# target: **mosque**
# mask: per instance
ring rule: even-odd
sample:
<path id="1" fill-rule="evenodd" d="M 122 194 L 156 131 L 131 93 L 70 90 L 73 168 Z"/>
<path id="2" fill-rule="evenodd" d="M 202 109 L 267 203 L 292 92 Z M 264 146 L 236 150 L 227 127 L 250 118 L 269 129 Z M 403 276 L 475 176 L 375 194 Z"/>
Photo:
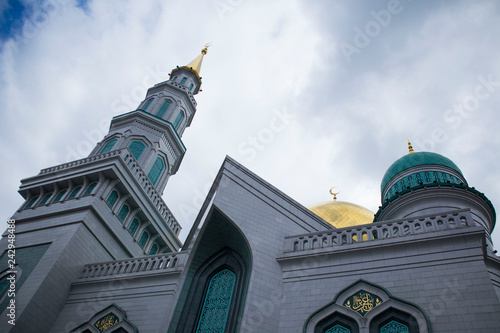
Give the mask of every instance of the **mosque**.
<path id="1" fill-rule="evenodd" d="M 111 122 L 109 132 L 86 158 L 43 169 L 36 175 L 22 180 L 19 191 L 25 201 L 12 217 L 13 228 L 5 231 L 1 240 L 0 283 L 1 332 L 114 332 L 208 332 L 355 333 L 500 332 L 500 259 L 496 256 L 490 236 L 496 221 L 495 210 L 488 198 L 469 184 L 458 166 L 448 158 L 432 152 L 415 152 L 409 143 L 409 153 L 393 163 L 381 179 L 381 204 L 376 214 L 356 204 L 334 200 L 306 208 L 231 158 L 226 157 L 184 243 L 178 237 L 181 227 L 161 197 L 169 178 L 177 172 L 186 150 L 181 137 L 195 115 L 197 104 L 194 97 L 200 90 L 202 61 L 207 51 L 206 46 L 189 65 L 173 68 L 167 80 L 151 87 L 137 109 L 114 117 Z"/>

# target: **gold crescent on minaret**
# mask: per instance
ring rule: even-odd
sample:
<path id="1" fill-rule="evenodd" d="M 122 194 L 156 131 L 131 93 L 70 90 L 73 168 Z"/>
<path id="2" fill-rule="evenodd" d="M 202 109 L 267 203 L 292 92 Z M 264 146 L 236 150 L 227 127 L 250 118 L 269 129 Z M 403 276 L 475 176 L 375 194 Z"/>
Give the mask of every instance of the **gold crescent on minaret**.
<path id="1" fill-rule="evenodd" d="M 333 195 L 333 200 L 336 201 L 337 199 L 337 197 L 336 197 L 340 192 L 340 191 L 335 193 L 331 191 L 337 186 L 333 186 L 329 191 L 330 194 Z"/>

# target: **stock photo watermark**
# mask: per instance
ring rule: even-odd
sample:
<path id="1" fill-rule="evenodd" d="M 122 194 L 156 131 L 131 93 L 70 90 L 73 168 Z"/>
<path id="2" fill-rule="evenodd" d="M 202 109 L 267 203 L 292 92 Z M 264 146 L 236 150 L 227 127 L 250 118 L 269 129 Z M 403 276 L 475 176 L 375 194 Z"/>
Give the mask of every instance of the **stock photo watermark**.
<path id="1" fill-rule="evenodd" d="M 168 77 L 168 72 L 162 69 L 158 65 L 154 68 L 149 66 L 145 68 L 146 75 L 143 78 L 140 84 L 133 86 L 128 93 L 123 93 L 112 101 L 110 109 L 109 115 L 101 119 L 97 128 L 87 129 L 83 129 L 81 132 L 84 138 L 75 145 L 73 146 L 66 146 L 66 153 L 65 160 L 68 161 L 82 158 L 90 153 L 97 143 L 101 141 L 107 134 L 111 120 L 111 115 L 117 115 L 135 110 L 140 103 L 145 98 L 148 89 L 156 83 L 165 81 Z"/>
<path id="2" fill-rule="evenodd" d="M 485 77 L 481 75 L 477 79 L 478 82 L 473 91 L 460 101 L 445 111 L 441 117 L 444 122 L 443 126 L 436 127 L 433 129 L 429 138 L 422 140 L 414 140 L 414 146 L 422 151 L 434 151 L 437 144 L 440 144 L 446 141 L 450 136 L 446 134 L 450 131 L 455 131 L 459 129 L 463 123 L 465 119 L 469 117 L 477 111 L 481 103 L 491 98 L 500 86 L 500 81 L 497 81 L 493 74 L 490 74 Z"/>
<path id="3" fill-rule="evenodd" d="M 36 37 L 41 29 L 47 25 L 49 20 L 57 15 L 62 11 L 64 7 L 73 2 L 70 0 L 45 0 L 40 3 L 38 7 L 34 8 L 34 11 L 32 15 L 26 19 L 21 29 L 20 34 L 14 34 L 16 40 L 24 44 Z"/>
<path id="4" fill-rule="evenodd" d="M 17 278 L 16 262 L 15 255 L 16 257 L 15 234 L 15 219 L 11 219 L 7 221 L 8 226 L 7 231 L 8 235 L 7 238 L 8 244 L 7 249 L 8 249 L 7 253 L 8 261 L 7 259 L 8 269 L 7 274 L 9 274 L 6 280 L 8 281 L 7 292 L 7 297 L 9 298 L 9 302 L 7 307 L 7 311 L 8 323 L 14 326 L 16 319 L 16 276 Z"/>
<path id="5" fill-rule="evenodd" d="M 400 0 L 390 0 L 387 4 L 385 9 L 382 9 L 377 11 L 371 10 L 370 15 L 372 19 L 365 23 L 363 27 L 355 26 L 353 29 L 355 33 L 351 43 L 343 41 L 338 45 L 347 63 L 351 63 L 353 54 L 359 54 L 370 44 L 372 40 L 380 35 L 384 28 L 388 27 L 394 16 L 400 14 L 404 8 Z"/>
<path id="6" fill-rule="evenodd" d="M 245 0 L 216 0 L 214 1 L 213 2 L 213 7 L 219 18 L 223 21 L 226 14 L 232 12 L 235 8 L 239 6 L 245 2 Z"/>
<path id="7" fill-rule="evenodd" d="M 283 110 L 274 110 L 273 115 L 270 119 L 267 126 L 262 128 L 254 135 L 248 136 L 243 142 L 238 145 L 238 153 L 248 160 L 253 160 L 257 155 L 259 151 L 263 151 L 267 145 L 273 141 L 277 133 L 282 132 L 289 125 L 296 116 L 295 114 L 288 112 L 286 108 L 281 109 Z"/>

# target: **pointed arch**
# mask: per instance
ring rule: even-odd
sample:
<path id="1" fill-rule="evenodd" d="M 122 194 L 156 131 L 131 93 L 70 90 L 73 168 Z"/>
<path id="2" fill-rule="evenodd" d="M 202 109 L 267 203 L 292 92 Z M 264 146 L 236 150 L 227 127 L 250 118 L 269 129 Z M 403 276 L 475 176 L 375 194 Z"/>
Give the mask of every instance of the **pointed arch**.
<path id="1" fill-rule="evenodd" d="M 211 328 L 217 328 L 216 332 L 234 332 L 238 331 L 251 269 L 251 253 L 248 241 L 234 223 L 226 216 L 221 213 L 217 208 L 213 207 L 209 213 L 195 244 L 192 256 L 188 265 L 188 277 L 183 284 L 181 293 L 183 301 L 177 304 L 176 315 L 171 322 L 171 330 L 179 333 L 194 332 L 198 327 Z M 216 297 L 212 298 L 210 290 L 210 284 L 218 285 L 218 291 L 225 296 L 219 300 L 222 304 L 219 320 L 208 325 L 203 318 L 207 313 L 203 309 L 211 306 L 206 303 L 211 299 L 215 301 Z M 232 279 L 225 279 L 225 283 L 218 283 L 217 274 L 230 275 L 234 274 L 234 286 Z M 228 288 L 233 288 L 230 294 Z"/>
<path id="2" fill-rule="evenodd" d="M 165 168 L 165 163 L 162 157 L 158 156 L 155 161 L 148 174 L 148 178 L 154 186 L 155 185 L 156 185 L 159 179 Z"/>
<path id="3" fill-rule="evenodd" d="M 151 98 L 147 100 L 143 107 L 143 110 L 146 111 L 147 111 L 147 110 L 151 104 L 153 102 L 154 98 Z"/>
<path id="4" fill-rule="evenodd" d="M 146 147 L 146 144 L 139 140 L 132 140 L 128 147 L 133 157 L 138 161 L 141 156 L 143 153 Z"/>
<path id="5" fill-rule="evenodd" d="M 177 130 L 178 127 L 181 122 L 184 118 L 184 112 L 182 111 L 180 111 L 176 117 L 173 124 L 173 127 Z"/>
<path id="6" fill-rule="evenodd" d="M 118 140 L 117 138 L 113 138 L 105 143 L 103 147 L 100 151 L 99 154 L 105 153 L 111 151 L 114 146 Z"/>
<path id="7" fill-rule="evenodd" d="M 168 109 L 172 103 L 172 101 L 170 100 L 165 100 L 161 106 L 156 114 L 157 117 L 162 118 L 164 118 L 163 117 Z"/>
<path id="8" fill-rule="evenodd" d="M 422 309 L 416 305 L 404 300 L 394 297 L 385 289 L 370 282 L 363 280 L 359 280 L 339 292 L 332 301 L 316 311 L 309 316 L 304 324 L 303 333 L 323 333 L 332 325 L 339 324 L 353 327 L 354 324 L 360 327 L 368 323 L 371 332 L 381 333 L 382 327 L 394 321 L 409 328 L 409 333 L 432 333 L 430 321 Z M 373 306 L 367 311 L 359 312 L 351 303 L 354 295 L 359 297 L 359 293 L 364 293 L 369 295 L 373 300 Z"/>

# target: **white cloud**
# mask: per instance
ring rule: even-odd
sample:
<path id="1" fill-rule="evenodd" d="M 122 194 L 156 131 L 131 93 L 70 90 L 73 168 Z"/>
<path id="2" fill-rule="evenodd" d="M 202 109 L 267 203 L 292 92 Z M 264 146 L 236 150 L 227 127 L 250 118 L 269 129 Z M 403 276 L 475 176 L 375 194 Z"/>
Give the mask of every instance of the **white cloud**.
<path id="1" fill-rule="evenodd" d="M 479 77 L 491 75 L 500 82 L 500 66 L 496 58 L 500 47 L 495 32 L 500 29 L 495 1 L 443 4 L 404 2 L 405 9 L 347 64 L 338 47 L 340 41 L 352 41 L 355 26 L 362 26 L 372 19 L 369 11 L 385 9 L 387 2 L 340 5 L 322 1 L 311 4 L 304 1 L 218 1 L 227 5 L 224 12 L 211 1 L 172 2 L 151 1 L 92 1 L 85 12 L 70 1 L 53 10 L 43 23 L 4 45 L 0 58 L 0 98 L 3 102 L 0 142 L 5 156 L 0 165 L 4 187 L 1 198 L 0 216 L 6 220 L 23 201 L 16 193 L 19 179 L 36 174 L 37 170 L 86 155 L 105 132 L 111 117 L 135 108 L 149 86 L 167 76 L 170 69 L 190 62 L 206 42 L 214 42 L 202 65 L 203 91 L 197 97 L 199 107 L 195 119 L 182 138 L 188 150 L 178 174 L 171 178 L 163 196 L 183 225 L 185 237 L 194 218 L 187 210 L 195 211 L 227 153 L 304 205 L 330 200 L 328 189 L 335 185 L 340 186 L 340 199 L 359 203 L 375 211 L 379 204 L 379 184 L 385 170 L 397 158 L 405 154 L 407 136 L 424 146 L 438 128 L 447 137 L 430 148 L 449 157 L 459 165 L 471 184 L 486 193 L 496 207 L 500 205 L 498 158 L 493 154 L 500 141 L 497 132 L 498 117 L 494 110 L 500 101 L 500 87 L 456 128 L 442 118 L 445 112 L 474 92 Z M 285 110 L 296 117 L 252 158 L 239 149 L 250 137 L 259 135 L 277 112 Z M 495 241 L 500 245 L 500 232 L 495 231 Z"/>

